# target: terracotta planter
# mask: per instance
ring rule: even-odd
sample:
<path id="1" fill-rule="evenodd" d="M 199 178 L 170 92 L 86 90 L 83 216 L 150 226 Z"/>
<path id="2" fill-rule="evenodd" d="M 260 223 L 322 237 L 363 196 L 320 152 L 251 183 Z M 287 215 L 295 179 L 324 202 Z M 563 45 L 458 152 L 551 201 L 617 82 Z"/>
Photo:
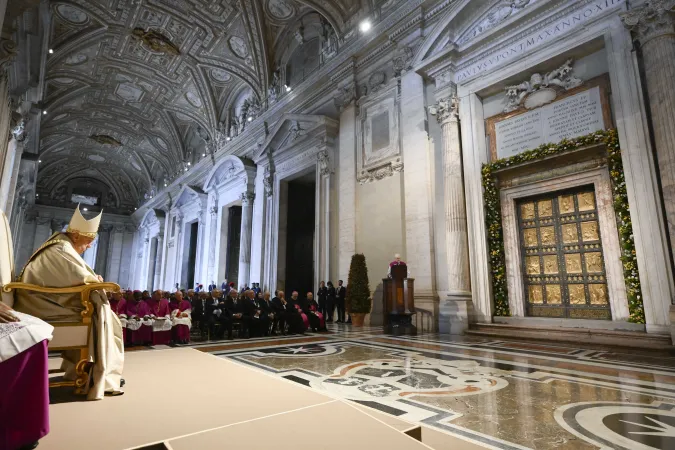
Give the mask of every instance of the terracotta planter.
<path id="1" fill-rule="evenodd" d="M 364 323 L 364 321 L 366 314 L 364 313 L 351 313 L 352 322 L 352 326 L 355 327 L 362 327 Z"/>

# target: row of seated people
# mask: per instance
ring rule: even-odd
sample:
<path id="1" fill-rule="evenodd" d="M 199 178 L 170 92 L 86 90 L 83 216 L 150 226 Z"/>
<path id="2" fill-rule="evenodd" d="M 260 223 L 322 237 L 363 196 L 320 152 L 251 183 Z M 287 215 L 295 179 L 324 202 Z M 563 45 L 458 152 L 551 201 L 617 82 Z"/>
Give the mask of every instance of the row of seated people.
<path id="1" fill-rule="evenodd" d="M 308 293 L 305 299 L 299 299 L 297 292 L 293 292 L 291 299 L 287 300 L 283 291 L 278 291 L 272 300 L 269 292 L 257 293 L 252 290 L 246 290 L 240 294 L 235 289 L 231 289 L 225 296 L 222 290 L 215 289 L 210 292 L 201 292 L 194 294 L 192 302 L 195 322 L 199 322 L 199 327 L 202 332 L 208 331 L 210 335 L 221 340 L 227 332 L 228 339 L 232 339 L 235 326 L 239 328 L 239 336 L 246 338 L 282 334 L 302 334 L 309 329 L 313 331 L 326 331 L 324 316 L 319 310 L 319 306 L 313 298 L 312 293 Z"/>
<path id="2" fill-rule="evenodd" d="M 123 326 L 123 333 L 125 345 L 166 345 L 172 342 L 178 344 L 185 344 L 189 343 L 192 321 L 191 316 L 192 306 L 190 302 L 183 298 L 182 292 L 178 291 L 174 294 L 157 290 L 151 296 L 148 291 L 134 291 L 128 290 L 122 293 L 112 293 L 109 300 L 111 308 L 118 316 Z"/>

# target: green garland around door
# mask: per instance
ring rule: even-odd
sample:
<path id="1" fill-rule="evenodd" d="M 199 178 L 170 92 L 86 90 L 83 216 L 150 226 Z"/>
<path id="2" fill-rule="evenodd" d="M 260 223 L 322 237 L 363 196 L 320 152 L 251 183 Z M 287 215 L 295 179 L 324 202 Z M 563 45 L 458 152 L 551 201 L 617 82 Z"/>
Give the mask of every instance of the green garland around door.
<path id="1" fill-rule="evenodd" d="M 497 178 L 494 172 L 500 169 L 542 159 L 546 157 L 580 149 L 589 145 L 606 144 L 608 167 L 612 184 L 615 213 L 618 219 L 620 241 L 622 252 L 621 258 L 623 266 L 630 316 L 628 321 L 636 323 L 645 323 L 644 310 L 634 240 L 619 142 L 616 130 L 607 130 L 568 140 L 564 140 L 557 144 L 544 144 L 535 149 L 524 152 L 512 157 L 495 161 L 482 167 L 482 178 L 488 235 L 488 244 L 492 274 L 492 281 L 494 300 L 494 316 L 510 316 L 506 275 L 505 258 L 499 188 Z"/>

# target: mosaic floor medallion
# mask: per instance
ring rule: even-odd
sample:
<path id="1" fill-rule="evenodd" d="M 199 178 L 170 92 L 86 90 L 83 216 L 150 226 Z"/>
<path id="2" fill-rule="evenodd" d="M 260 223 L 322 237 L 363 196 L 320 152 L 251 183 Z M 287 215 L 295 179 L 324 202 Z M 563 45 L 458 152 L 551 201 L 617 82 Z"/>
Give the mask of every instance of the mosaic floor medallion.
<path id="1" fill-rule="evenodd" d="M 667 404 L 656 402 L 650 405 L 639 404 L 607 403 L 592 402 L 586 403 L 567 405 L 556 411 L 556 420 L 572 433 L 589 442 L 601 447 L 622 450 L 636 450 L 675 449 L 675 403 Z"/>
<path id="2" fill-rule="evenodd" d="M 310 385 L 316 389 L 328 391 L 349 399 L 368 400 L 387 397 L 400 398 L 415 396 L 457 396 L 472 395 L 495 391 L 503 388 L 509 384 L 497 371 L 482 367 L 474 361 L 443 361 L 420 357 L 402 360 L 398 359 L 382 359 L 363 361 L 349 364 L 336 368 L 335 374 L 310 381 Z"/>

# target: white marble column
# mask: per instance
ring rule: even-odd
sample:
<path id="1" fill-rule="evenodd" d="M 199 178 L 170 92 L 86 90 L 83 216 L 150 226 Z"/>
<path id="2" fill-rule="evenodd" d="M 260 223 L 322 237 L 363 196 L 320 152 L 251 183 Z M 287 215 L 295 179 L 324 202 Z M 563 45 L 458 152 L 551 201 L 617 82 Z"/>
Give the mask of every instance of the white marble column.
<path id="1" fill-rule="evenodd" d="M 123 244 L 124 234 L 124 227 L 120 225 L 116 225 L 111 232 L 109 243 L 107 270 L 105 275 L 105 279 L 112 282 L 118 282 L 119 278 Z M 123 286 L 123 288 L 130 287 L 132 286 Z"/>
<path id="2" fill-rule="evenodd" d="M 405 258 L 415 280 L 415 289 L 416 303 L 427 309 L 436 310 L 429 302 L 437 302 L 433 265 L 434 258 L 432 213 L 431 208 L 431 178 L 428 135 L 426 129 L 426 117 L 424 87 L 424 82 L 421 76 L 414 72 L 408 72 L 401 79 L 401 132 L 404 169 L 405 205 Z M 392 256 L 398 249 L 391 248 Z"/>
<path id="3" fill-rule="evenodd" d="M 205 282 L 211 284 L 211 281 L 215 281 L 216 285 L 220 285 L 220 281 L 216 280 L 215 266 L 217 247 L 217 239 L 218 231 L 217 227 L 218 217 L 218 202 L 217 197 L 213 196 L 210 203 L 209 212 L 210 221 L 209 222 L 209 234 L 208 251 L 207 272 L 207 276 Z"/>
<path id="4" fill-rule="evenodd" d="M 163 258 L 163 241 L 164 243 L 163 234 L 163 230 L 160 229 L 160 231 L 156 237 L 157 241 L 157 249 L 156 253 L 154 270 L 153 279 L 153 285 L 152 283 L 153 290 L 162 289 L 161 282 L 161 266 Z"/>
<path id="5" fill-rule="evenodd" d="M 441 125 L 443 152 L 442 156 L 444 188 L 445 237 L 447 265 L 448 287 L 449 291 L 447 300 L 443 301 L 440 308 L 439 331 L 443 333 L 463 334 L 468 327 L 471 309 L 471 294 L 467 229 L 462 166 L 462 156 L 458 115 L 459 98 L 453 96 L 442 98 L 431 110 Z"/>
<path id="6" fill-rule="evenodd" d="M 250 192 L 246 192 L 241 194 L 242 206 L 241 231 L 240 240 L 239 278 L 238 285 L 240 287 L 250 284 L 250 273 L 251 251 L 252 223 L 254 194 Z"/>
<path id="7" fill-rule="evenodd" d="M 622 15 L 622 20 L 639 42 L 644 67 L 645 81 L 651 116 L 654 142 L 659 170 L 667 230 L 670 238 L 671 255 L 675 255 L 675 82 L 675 8 L 675 0 L 649 0 Z M 671 291 L 671 297 L 661 299 L 664 303 L 670 301 L 670 329 L 673 341 L 675 344 L 675 306 Z M 645 303 L 645 312 L 647 316 L 649 306 Z M 641 279 L 644 271 L 640 269 Z M 662 312 L 657 310 L 657 315 Z M 660 319 L 656 323 L 664 321 Z"/>
<path id="8" fill-rule="evenodd" d="M 654 139 L 660 174 L 667 223 L 670 236 L 671 249 L 675 249 L 675 83 L 675 0 L 650 0 L 621 16 L 625 24 L 639 41 L 644 65 L 645 78 L 653 128 Z"/>

